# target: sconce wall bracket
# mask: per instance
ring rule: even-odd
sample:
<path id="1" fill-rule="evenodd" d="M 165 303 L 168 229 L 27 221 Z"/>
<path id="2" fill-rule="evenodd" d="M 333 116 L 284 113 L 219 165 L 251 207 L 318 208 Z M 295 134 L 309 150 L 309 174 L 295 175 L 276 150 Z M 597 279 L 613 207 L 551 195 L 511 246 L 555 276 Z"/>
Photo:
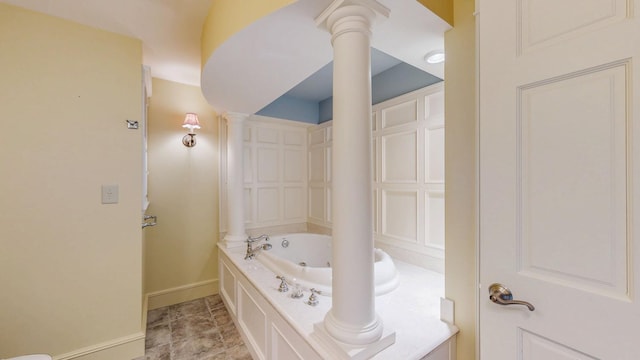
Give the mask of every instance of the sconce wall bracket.
<path id="1" fill-rule="evenodd" d="M 196 134 L 194 133 L 189 133 L 182 138 L 182 143 L 187 147 L 194 147 L 196 144 L 196 140 L 195 138 Z"/>

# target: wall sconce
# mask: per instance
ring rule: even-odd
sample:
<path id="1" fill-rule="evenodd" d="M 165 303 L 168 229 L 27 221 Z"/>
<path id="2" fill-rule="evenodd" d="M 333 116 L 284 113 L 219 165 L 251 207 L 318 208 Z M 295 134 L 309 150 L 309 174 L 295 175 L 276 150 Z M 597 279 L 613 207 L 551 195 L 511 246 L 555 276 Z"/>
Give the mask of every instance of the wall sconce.
<path id="1" fill-rule="evenodd" d="M 183 137 L 182 142 L 185 146 L 190 147 L 194 147 L 196 144 L 194 129 L 200 129 L 200 125 L 199 123 L 197 114 L 193 113 L 187 113 L 184 121 L 182 127 L 189 129 L 189 133 Z"/>

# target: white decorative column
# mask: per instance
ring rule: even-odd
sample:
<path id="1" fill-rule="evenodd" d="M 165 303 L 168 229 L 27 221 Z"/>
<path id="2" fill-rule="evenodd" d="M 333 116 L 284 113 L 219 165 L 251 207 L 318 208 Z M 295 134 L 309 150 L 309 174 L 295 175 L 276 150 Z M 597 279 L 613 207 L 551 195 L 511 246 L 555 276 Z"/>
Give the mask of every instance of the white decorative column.
<path id="1" fill-rule="evenodd" d="M 330 33 L 334 51 L 333 98 L 332 216 L 333 255 L 332 308 L 324 318 L 324 331 L 334 339 L 347 346 L 342 346 L 344 358 L 367 358 L 395 342 L 395 333 L 383 334 L 383 325 L 375 310 L 373 218 L 372 209 L 371 92 L 370 49 L 371 23 L 377 14 L 388 16 L 389 10 L 374 0 L 348 1 L 336 1 L 316 20 L 318 24 L 324 24 Z M 320 326 L 315 326 L 319 333 L 323 332 Z"/>
<path id="2" fill-rule="evenodd" d="M 244 144 L 243 140 L 244 130 L 244 123 L 248 116 L 244 114 L 236 113 L 226 113 L 224 117 L 227 123 L 227 228 L 227 232 L 224 238 L 224 244 L 227 248 L 244 246 L 244 242 L 247 238 L 244 225 Z"/>

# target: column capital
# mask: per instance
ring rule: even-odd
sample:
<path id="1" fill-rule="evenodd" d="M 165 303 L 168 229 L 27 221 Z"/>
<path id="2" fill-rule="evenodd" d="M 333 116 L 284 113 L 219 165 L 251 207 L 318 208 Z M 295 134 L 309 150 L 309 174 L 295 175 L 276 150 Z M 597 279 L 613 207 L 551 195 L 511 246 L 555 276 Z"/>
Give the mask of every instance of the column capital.
<path id="1" fill-rule="evenodd" d="M 228 123 L 235 122 L 240 123 L 248 119 L 249 115 L 243 113 L 233 112 L 225 112 L 222 116 L 227 122 Z"/>
<path id="2" fill-rule="evenodd" d="M 334 0 L 315 20 L 316 26 L 325 28 L 334 35 L 334 26 L 337 20 L 349 16 L 358 16 L 367 20 L 369 26 L 377 14 L 382 16 L 388 18 L 390 13 L 389 9 L 377 1 L 373 0 Z"/>

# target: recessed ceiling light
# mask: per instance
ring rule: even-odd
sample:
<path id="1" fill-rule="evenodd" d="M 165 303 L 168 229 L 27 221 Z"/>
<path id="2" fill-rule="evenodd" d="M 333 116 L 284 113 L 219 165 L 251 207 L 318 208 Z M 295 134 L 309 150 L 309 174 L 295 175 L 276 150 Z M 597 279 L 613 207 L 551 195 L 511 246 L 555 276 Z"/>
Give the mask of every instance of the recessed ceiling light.
<path id="1" fill-rule="evenodd" d="M 425 55 L 424 60 L 428 63 L 432 64 L 436 64 L 444 62 L 445 58 L 445 54 L 443 50 L 435 50 L 430 52 Z"/>

